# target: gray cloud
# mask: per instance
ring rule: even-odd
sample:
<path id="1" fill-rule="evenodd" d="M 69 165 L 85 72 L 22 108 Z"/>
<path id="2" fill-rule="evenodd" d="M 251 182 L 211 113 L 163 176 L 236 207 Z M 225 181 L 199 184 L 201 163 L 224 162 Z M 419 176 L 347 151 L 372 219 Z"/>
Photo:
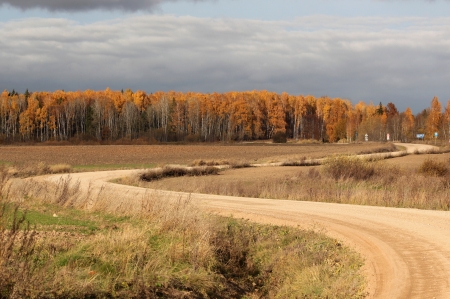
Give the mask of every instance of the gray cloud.
<path id="1" fill-rule="evenodd" d="M 39 8 L 51 11 L 71 11 L 69 12 L 94 10 L 98 9 L 103 10 L 111 10 L 134 11 L 145 10 L 150 11 L 156 8 L 160 4 L 167 2 L 178 2 L 181 0 L 0 0 L 0 5 L 7 5 L 24 10 Z M 185 0 L 183 1 L 197 2 L 203 0 Z"/>
<path id="2" fill-rule="evenodd" d="M 434 94 L 445 102 L 450 96 L 448 85 L 450 78 L 450 18 L 435 19 L 419 18 L 349 18 L 320 16 L 299 18 L 293 21 L 259 21 L 147 15 L 119 20 L 83 25 L 64 19 L 30 19 L 0 23 L 0 89 L 33 90 L 66 90 L 103 89 L 107 87 L 114 89 L 130 88 L 153 92 L 159 90 L 199 91 L 203 92 L 262 89 L 299 94 L 328 95 L 332 97 L 348 97 L 355 103 L 360 100 L 386 103 L 393 102 L 402 110 L 409 106 L 416 112 L 428 106 Z"/>

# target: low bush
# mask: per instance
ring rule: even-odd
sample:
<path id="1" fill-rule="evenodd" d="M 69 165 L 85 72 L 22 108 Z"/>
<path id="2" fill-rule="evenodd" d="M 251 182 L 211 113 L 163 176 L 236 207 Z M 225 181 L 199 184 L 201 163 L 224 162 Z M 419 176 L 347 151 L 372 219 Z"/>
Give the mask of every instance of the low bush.
<path id="1" fill-rule="evenodd" d="M 149 182 L 169 177 L 193 176 L 217 175 L 219 171 L 219 168 L 209 166 L 205 167 L 195 167 L 191 168 L 175 167 L 169 167 L 165 167 L 160 169 L 153 170 L 153 169 L 140 174 L 139 177 L 141 181 Z"/>
<path id="2" fill-rule="evenodd" d="M 357 157 L 339 156 L 334 156 L 326 159 L 324 163 L 324 172 L 335 180 L 344 179 L 366 180 L 372 177 L 375 173 L 375 169 L 374 164 L 363 159 Z"/>
<path id="3" fill-rule="evenodd" d="M 427 158 L 421 165 L 418 170 L 418 172 L 424 175 L 428 176 L 443 177 L 447 175 L 449 171 L 448 164 L 442 161 L 437 161 L 433 159 Z"/>

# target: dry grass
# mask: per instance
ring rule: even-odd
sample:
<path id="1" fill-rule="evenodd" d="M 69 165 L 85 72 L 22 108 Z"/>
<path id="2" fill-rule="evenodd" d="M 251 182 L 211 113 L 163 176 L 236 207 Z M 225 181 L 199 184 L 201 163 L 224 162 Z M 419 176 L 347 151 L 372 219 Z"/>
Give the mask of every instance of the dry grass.
<path id="1" fill-rule="evenodd" d="M 231 160 L 233 161 L 225 160 L 206 160 L 198 159 L 189 164 L 189 166 L 216 166 L 224 168 L 229 168 L 236 169 L 252 167 L 252 165 L 248 162 Z"/>
<path id="2" fill-rule="evenodd" d="M 377 147 L 361 151 L 356 154 L 360 155 L 377 153 L 383 153 L 394 152 L 398 151 L 397 147 L 392 143 L 389 143 L 385 145 L 380 147 Z"/>
<path id="3" fill-rule="evenodd" d="M 44 162 L 40 162 L 33 166 L 30 165 L 26 166 L 20 166 L 8 167 L 8 171 L 12 176 L 19 177 L 27 177 L 39 175 L 52 174 L 65 173 L 69 173 L 73 171 L 72 166 L 67 164 L 58 164 L 48 165 Z"/>
<path id="4" fill-rule="evenodd" d="M 292 160 L 288 160 L 281 163 L 281 166 L 314 166 L 322 164 L 321 161 L 317 160 L 312 160 L 314 159 L 307 160 L 306 157 L 302 157 L 301 159 L 296 161 Z"/>
<path id="5" fill-rule="evenodd" d="M 217 175 L 220 169 L 215 167 L 210 166 L 202 167 L 193 167 L 189 168 L 181 167 L 166 166 L 162 168 L 147 170 L 139 175 L 139 180 L 147 182 L 158 180 L 169 177 L 195 176 Z"/>
<path id="6" fill-rule="evenodd" d="M 447 162 L 435 160 L 430 158 L 429 158 L 424 161 L 420 167 L 419 166 L 418 172 L 427 176 L 443 177 L 447 175 L 449 171 L 450 160 L 447 160 Z"/>
<path id="7" fill-rule="evenodd" d="M 151 192 L 139 197 L 129 193 L 128 198 L 141 204 L 132 206 L 108 189 L 81 191 L 79 184 L 67 176 L 55 184 L 41 184 L 31 180 L 9 179 L 6 169 L 0 169 L 0 208 L 0 298 L 34 297 L 39 298 L 225 298 L 293 298 L 297 297 L 364 298 L 363 281 L 359 271 L 361 260 L 346 248 L 321 234 L 284 227 L 274 227 L 258 225 L 238 220 L 204 215 L 189 197 L 170 199 L 162 197 L 157 193 Z M 34 228 L 28 225 L 27 220 L 33 224 Z"/>
<path id="8" fill-rule="evenodd" d="M 230 161 L 226 160 L 209 160 L 197 159 L 188 165 L 191 166 L 215 166 L 230 165 L 231 163 Z"/>
<path id="9" fill-rule="evenodd" d="M 357 157 L 339 156 L 335 156 L 329 158 L 325 160 L 323 169 L 325 173 L 332 177 L 335 181 L 342 180 L 353 179 L 358 181 L 370 179 L 375 173 L 375 164 L 368 161 L 364 159 Z"/>
<path id="10" fill-rule="evenodd" d="M 417 172 L 426 159 L 432 157 L 438 165 L 449 163 L 443 158 L 449 156 L 410 156 L 388 160 L 381 160 L 372 162 L 349 157 L 331 158 L 340 161 L 332 172 L 329 165 L 313 167 L 293 168 L 282 167 L 256 168 L 237 170 L 225 170 L 216 178 L 190 178 L 168 179 L 157 183 L 141 184 L 147 187 L 179 191 L 251 197 L 326 202 L 426 209 L 450 210 L 450 180 L 448 175 L 442 176 L 425 176 Z"/>

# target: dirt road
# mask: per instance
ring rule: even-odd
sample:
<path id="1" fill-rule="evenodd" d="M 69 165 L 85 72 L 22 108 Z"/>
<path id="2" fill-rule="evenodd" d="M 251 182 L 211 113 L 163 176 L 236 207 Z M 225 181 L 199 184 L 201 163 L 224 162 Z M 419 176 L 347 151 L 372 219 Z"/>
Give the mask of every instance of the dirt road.
<path id="1" fill-rule="evenodd" d="M 263 223 L 298 226 L 305 228 L 323 229 L 326 234 L 338 239 L 360 252 L 366 260 L 365 273 L 367 277 L 369 298 L 450 298 L 450 212 L 390 208 L 307 202 L 245 198 L 196 194 L 191 194 L 191 198 L 202 203 L 201 206 L 211 212 L 229 216 L 240 217 Z M 130 209 L 139 204 L 142 197 L 148 190 L 140 188 L 109 183 L 107 181 L 134 173 L 137 170 L 125 170 L 71 174 L 72 178 L 80 181 L 81 187 L 93 190 L 102 188 L 123 198 L 122 204 L 129 205 Z M 165 191 L 157 191 L 167 197 L 189 196 L 189 194 Z M 424 150 L 426 146 L 406 145 L 408 153 L 417 149 Z M 54 181 L 59 179 L 61 175 L 52 175 L 44 179 Z"/>

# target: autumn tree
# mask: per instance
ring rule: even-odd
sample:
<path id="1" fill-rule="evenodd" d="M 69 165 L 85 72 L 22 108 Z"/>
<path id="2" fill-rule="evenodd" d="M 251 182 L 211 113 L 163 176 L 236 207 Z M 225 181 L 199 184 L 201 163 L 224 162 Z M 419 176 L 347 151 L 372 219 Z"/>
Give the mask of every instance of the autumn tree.
<path id="1" fill-rule="evenodd" d="M 431 139 L 434 138 L 435 133 L 439 133 L 440 132 L 440 128 L 442 117 L 442 107 L 437 97 L 434 97 L 432 101 L 431 102 L 431 107 L 430 105 L 428 116 L 425 124 L 425 128 L 427 139 Z"/>
<path id="2" fill-rule="evenodd" d="M 448 138 L 450 143 L 450 100 L 448 100 L 447 104 L 443 117 L 443 129 L 444 137 L 447 141 Z"/>
<path id="3" fill-rule="evenodd" d="M 402 141 L 407 142 L 413 139 L 413 131 L 415 122 L 414 117 L 410 108 L 409 107 L 402 113 L 401 130 L 401 136 Z"/>

